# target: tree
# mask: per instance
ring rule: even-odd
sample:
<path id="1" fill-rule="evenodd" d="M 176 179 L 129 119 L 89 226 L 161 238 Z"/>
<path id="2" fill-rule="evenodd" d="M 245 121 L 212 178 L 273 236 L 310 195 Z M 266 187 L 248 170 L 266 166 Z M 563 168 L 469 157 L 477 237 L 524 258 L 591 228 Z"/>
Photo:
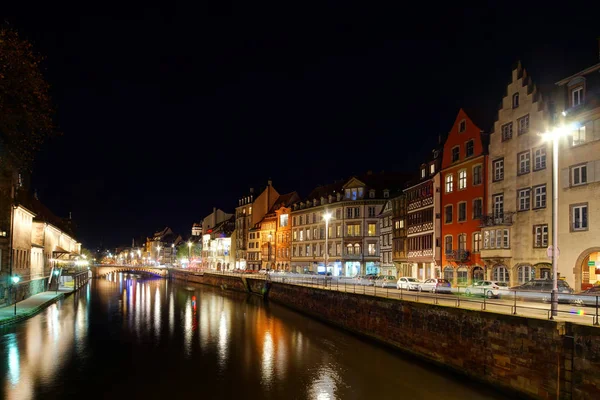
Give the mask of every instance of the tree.
<path id="1" fill-rule="evenodd" d="M 0 161 L 4 164 L 9 164 L 20 170 L 31 171 L 34 158 L 46 139 L 57 133 L 52 119 L 54 111 L 49 94 L 49 86 L 42 74 L 40 66 L 43 59 L 39 54 L 35 53 L 30 42 L 19 37 L 18 33 L 9 27 L 3 26 L 0 30 Z"/>

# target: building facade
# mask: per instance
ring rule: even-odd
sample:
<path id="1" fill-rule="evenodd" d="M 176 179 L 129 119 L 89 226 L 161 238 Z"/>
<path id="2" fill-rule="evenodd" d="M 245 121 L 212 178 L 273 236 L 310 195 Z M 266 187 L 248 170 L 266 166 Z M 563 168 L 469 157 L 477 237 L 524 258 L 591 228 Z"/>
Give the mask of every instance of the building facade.
<path id="1" fill-rule="evenodd" d="M 430 278 L 441 277 L 441 255 L 440 238 L 441 234 L 440 217 L 441 202 L 440 195 L 440 174 L 439 170 L 441 162 L 442 149 L 434 149 L 432 159 L 429 163 L 421 165 L 418 180 L 403 191 L 406 196 L 406 231 L 407 251 L 406 258 L 411 267 L 410 276 L 423 280 Z"/>
<path id="2" fill-rule="evenodd" d="M 249 193 L 245 196 L 238 200 L 238 205 L 235 211 L 236 221 L 235 225 L 236 237 L 233 239 L 236 241 L 235 268 L 240 269 L 251 268 L 246 266 L 248 259 L 247 253 L 248 249 L 248 243 L 250 230 L 256 226 L 268 212 L 280 194 L 274 188 L 271 180 L 268 180 L 267 187 L 255 198 L 254 193 L 254 189 L 250 188 Z"/>
<path id="3" fill-rule="evenodd" d="M 220 271 L 229 271 L 234 269 L 234 256 L 231 252 L 232 244 L 232 235 L 235 229 L 235 217 L 232 215 L 229 219 L 221 222 L 212 228 L 206 230 L 202 237 L 202 264 L 204 269 Z"/>
<path id="4" fill-rule="evenodd" d="M 568 135 L 559 141 L 559 166 L 558 237 L 558 245 L 560 253 L 558 261 L 558 272 L 577 291 L 586 289 L 600 282 L 600 204 L 600 62 L 558 82 L 554 98 L 555 125 L 551 128 L 569 127 Z"/>
<path id="5" fill-rule="evenodd" d="M 407 218 L 407 195 L 403 193 L 392 198 L 392 211 L 393 237 L 392 241 L 393 251 L 392 258 L 397 270 L 398 276 L 412 276 L 412 264 L 408 262 L 407 253 L 407 234 L 406 230 Z"/>
<path id="6" fill-rule="evenodd" d="M 513 285 L 526 282 L 533 278 L 550 276 L 551 262 L 547 256 L 548 239 L 551 235 L 551 207 L 552 169 L 551 148 L 538 134 L 547 131 L 549 127 L 548 108 L 536 86 L 519 63 L 512 71 L 512 78 L 503 97 L 491 135 L 489 147 L 487 213 L 482 220 L 483 245 L 481 251 L 481 257 L 485 262 L 489 272 L 488 278 Z"/>
<path id="7" fill-rule="evenodd" d="M 467 113 L 461 108 L 445 141 L 441 167 L 441 180 L 443 184 L 441 195 L 442 219 L 441 223 L 442 231 L 442 276 L 455 285 L 465 285 L 485 278 L 485 265 L 481 259 L 480 252 L 482 246 L 481 217 L 486 214 L 487 200 L 487 136 Z"/>
<path id="8" fill-rule="evenodd" d="M 392 223 L 393 215 L 393 203 L 391 199 L 385 202 L 385 204 L 379 216 L 380 238 L 379 240 L 381 257 L 380 261 L 381 269 L 381 275 L 397 276 L 397 271 L 393 259 L 393 221 Z"/>

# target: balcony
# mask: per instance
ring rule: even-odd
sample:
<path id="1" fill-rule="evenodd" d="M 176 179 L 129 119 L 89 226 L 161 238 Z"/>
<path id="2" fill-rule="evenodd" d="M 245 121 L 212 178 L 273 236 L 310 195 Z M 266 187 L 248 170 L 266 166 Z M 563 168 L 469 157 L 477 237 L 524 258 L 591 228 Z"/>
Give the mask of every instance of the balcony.
<path id="1" fill-rule="evenodd" d="M 449 251 L 445 253 L 446 258 L 448 261 L 461 262 L 465 262 L 469 260 L 470 256 L 470 251 L 466 250 L 455 250 L 453 251 Z"/>
<path id="2" fill-rule="evenodd" d="M 497 226 L 509 226 L 513 224 L 513 218 L 516 213 L 514 212 L 503 212 L 505 213 L 495 214 L 483 215 L 480 219 L 480 227 Z"/>

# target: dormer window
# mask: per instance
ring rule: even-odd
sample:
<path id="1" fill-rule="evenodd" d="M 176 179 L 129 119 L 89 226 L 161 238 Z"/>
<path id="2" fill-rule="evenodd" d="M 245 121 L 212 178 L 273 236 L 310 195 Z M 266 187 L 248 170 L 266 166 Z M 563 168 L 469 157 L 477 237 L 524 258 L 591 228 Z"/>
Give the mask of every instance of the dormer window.
<path id="1" fill-rule="evenodd" d="M 459 127 L 458 132 L 461 133 L 465 132 L 466 130 L 466 120 L 464 119 L 459 122 Z"/>
<path id="2" fill-rule="evenodd" d="M 430 167 L 430 175 L 434 175 L 435 173 L 435 164 L 431 164 Z"/>
<path id="3" fill-rule="evenodd" d="M 345 198 L 350 199 L 351 197 L 351 189 L 345 189 Z"/>
<path id="4" fill-rule="evenodd" d="M 389 190 L 387 189 L 386 188 L 383 192 L 383 197 L 385 198 L 389 198 Z"/>
<path id="5" fill-rule="evenodd" d="M 583 104 L 583 94 L 584 96 L 583 89 L 583 85 L 571 89 L 571 105 L 572 107 L 576 107 L 582 104 Z"/>
<path id="6" fill-rule="evenodd" d="M 421 171 L 421 178 L 425 178 L 426 176 L 426 168 L 422 168 Z"/>
<path id="7" fill-rule="evenodd" d="M 313 206 L 317 206 L 317 199 L 313 199 Z"/>
<path id="8" fill-rule="evenodd" d="M 364 190 L 361 186 L 359 189 L 358 187 L 358 198 L 363 198 L 364 196 Z"/>
<path id="9" fill-rule="evenodd" d="M 336 201 L 340 201 L 341 199 L 341 193 L 339 192 L 337 193 L 336 194 Z"/>
<path id="10" fill-rule="evenodd" d="M 512 99 L 512 108 L 518 108 L 519 106 L 519 93 L 514 93 Z"/>
<path id="11" fill-rule="evenodd" d="M 371 189 L 369 192 L 369 198 L 375 198 L 375 190 Z"/>

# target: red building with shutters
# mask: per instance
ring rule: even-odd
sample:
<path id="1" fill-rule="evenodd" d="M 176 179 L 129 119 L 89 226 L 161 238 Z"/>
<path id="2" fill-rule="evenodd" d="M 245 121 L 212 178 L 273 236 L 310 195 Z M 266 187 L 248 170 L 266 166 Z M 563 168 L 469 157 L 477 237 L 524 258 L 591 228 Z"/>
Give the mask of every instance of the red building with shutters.
<path id="1" fill-rule="evenodd" d="M 464 109 L 460 109 L 453 126 L 448 135 L 444 145 L 441 169 L 441 216 L 442 276 L 455 285 L 469 284 L 474 280 L 483 280 L 485 276 L 485 266 L 480 257 L 480 250 L 482 246 L 482 237 L 480 225 L 480 217 L 486 214 L 487 178 L 487 153 L 488 137 L 472 119 L 473 112 L 466 113 Z"/>

